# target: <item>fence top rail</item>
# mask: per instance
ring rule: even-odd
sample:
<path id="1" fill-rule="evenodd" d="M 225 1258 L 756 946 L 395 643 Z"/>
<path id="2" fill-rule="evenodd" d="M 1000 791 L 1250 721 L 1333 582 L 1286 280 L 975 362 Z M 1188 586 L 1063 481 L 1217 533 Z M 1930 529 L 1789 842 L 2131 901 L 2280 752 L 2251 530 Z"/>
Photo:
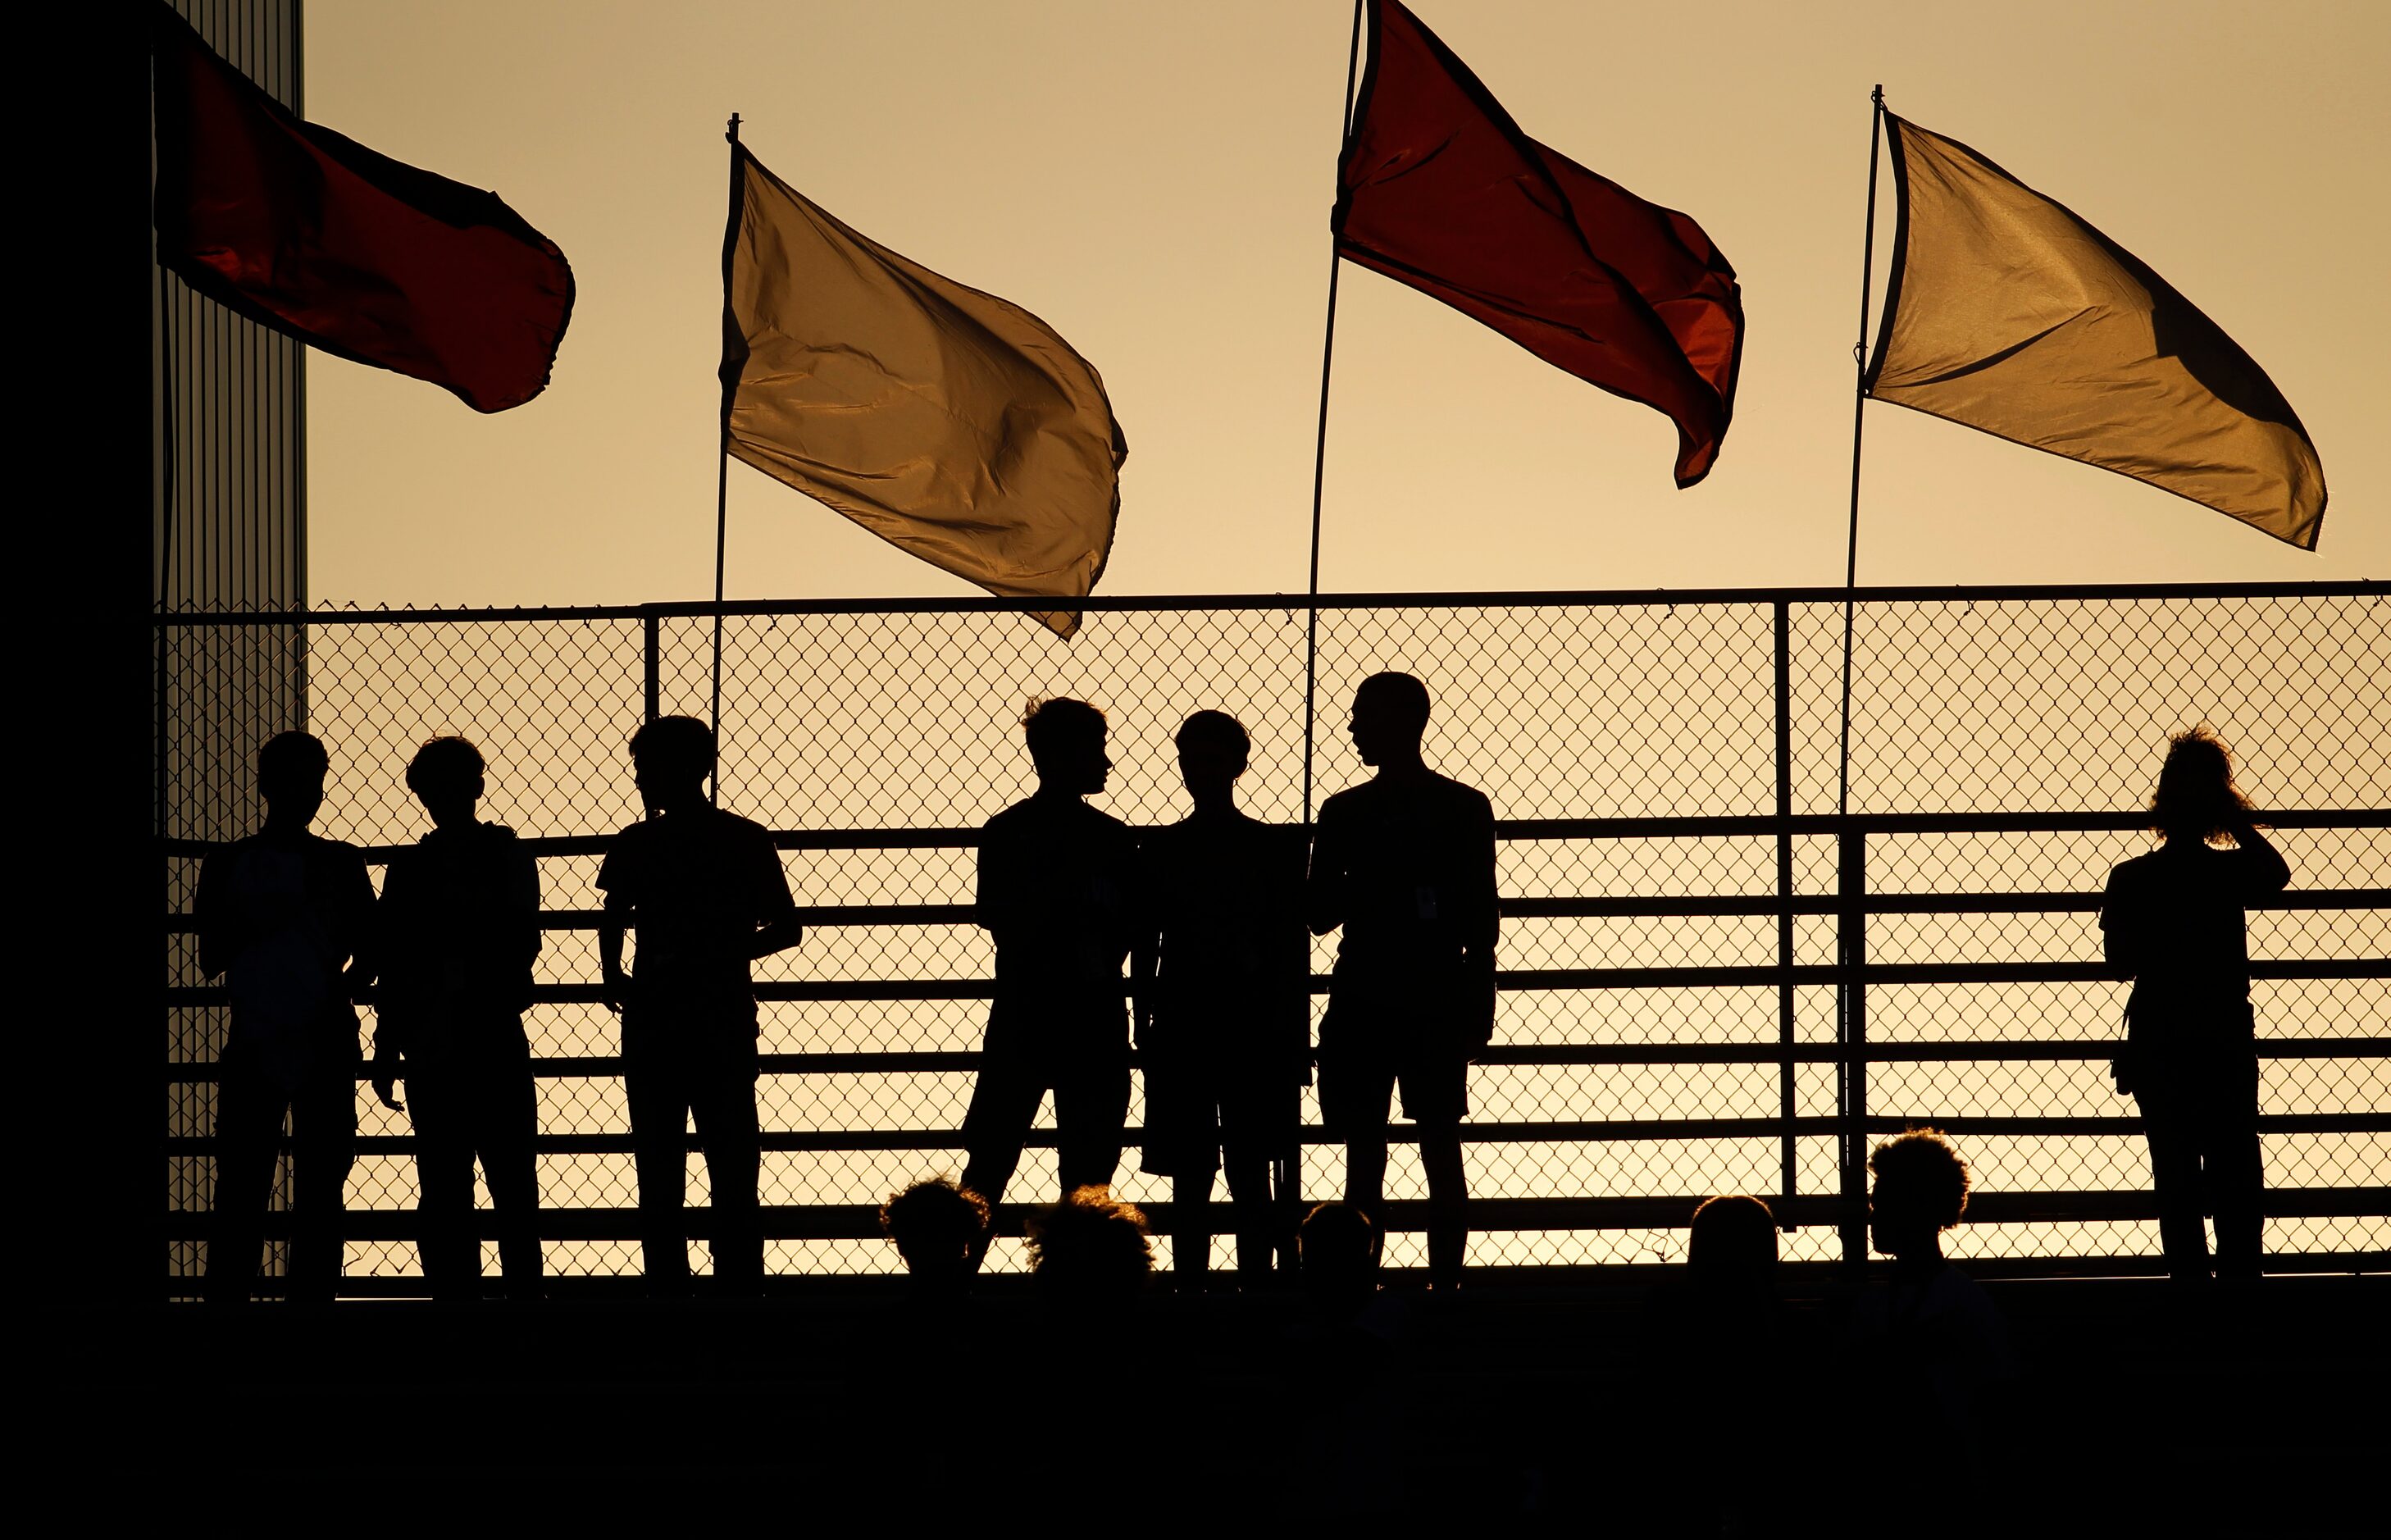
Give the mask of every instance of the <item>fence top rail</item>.
<path id="1" fill-rule="evenodd" d="M 2306 582 L 2067 585 L 1976 585 L 1651 589 L 1325 593 L 1312 598 L 1300 593 L 1087 596 L 1079 599 L 974 597 L 856 598 L 666 602 L 624 605 L 217 612 L 167 611 L 153 615 L 155 625 L 169 628 L 260 625 L 355 625 L 526 621 L 577 621 L 859 614 L 1044 613 L 1061 608 L 1094 613 L 1206 610 L 1476 609 L 1504 607 L 1570 608 L 1841 603 L 1953 603 L 2277 598 L 2391 598 L 2391 578 Z"/>
<path id="2" fill-rule="evenodd" d="M 1509 840 L 1631 838 L 1763 837 L 1779 835 L 1867 835 L 2131 832 L 2149 828 L 2148 811 L 2081 813 L 2066 812 L 1747 816 L 1496 820 L 1497 837 Z M 773 831 L 772 842 L 781 850 L 975 848 L 982 838 L 979 827 L 887 827 Z M 2372 829 L 2391 827 L 2391 809 L 2262 810 L 2255 815 L 2263 825 L 2283 828 Z M 613 834 L 523 836 L 521 846 L 539 857 L 601 856 L 612 846 Z M 204 857 L 231 842 L 162 836 L 153 844 L 157 853 L 171 857 Z M 384 862 L 406 844 L 366 846 L 367 860 Z"/>

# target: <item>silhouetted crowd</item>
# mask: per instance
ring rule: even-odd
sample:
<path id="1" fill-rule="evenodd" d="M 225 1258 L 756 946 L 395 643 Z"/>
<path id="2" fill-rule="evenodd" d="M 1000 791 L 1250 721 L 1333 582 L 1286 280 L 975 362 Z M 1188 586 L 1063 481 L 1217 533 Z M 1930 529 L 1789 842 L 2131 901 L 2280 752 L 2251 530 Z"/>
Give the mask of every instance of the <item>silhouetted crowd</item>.
<path id="1" fill-rule="evenodd" d="M 1175 824 L 1138 831 L 1087 804 L 1110 774 L 1104 714 L 1072 698 L 1035 702 L 1022 722 L 1038 789 L 988 821 L 979 847 L 976 917 L 995 943 L 994 989 L 957 1179 L 919 1182 L 888 1199 L 882 1222 L 920 1291 L 968 1292 L 1042 1101 L 1053 1105 L 1059 1199 L 1027 1223 L 1027 1252 L 1042 1290 L 1091 1301 L 1138 1293 L 1155 1269 L 1144 1216 L 1114 1197 L 1136 1054 L 1145 1075 L 1143 1169 L 1171 1180 L 1176 1282 L 1202 1288 L 1215 1174 L 1226 1176 L 1241 1288 L 1288 1271 L 1364 1336 L 1388 1218 L 1382 1187 L 1396 1097 L 1420 1149 L 1429 1288 L 1460 1284 L 1467 1234 L 1462 1145 L 1470 1065 L 1495 1028 L 1495 823 L 1488 798 L 1423 762 L 1429 695 L 1412 675 L 1377 673 L 1355 692 L 1350 734 L 1372 778 L 1326 799 L 1312 830 L 1259 822 L 1235 805 L 1250 744 L 1233 716 L 1198 710 L 1175 737 L 1192 812 Z M 536 863 L 512 831 L 478 818 L 486 766 L 462 737 L 425 743 L 405 772 L 434 827 L 392 858 L 378 899 L 357 847 L 313 835 L 330 761 L 317 738 L 287 731 L 259 751 L 264 827 L 206 861 L 194 900 L 202 973 L 226 977 L 232 1026 L 218 1068 L 216 1198 L 206 1290 L 219 1301 L 250 1297 L 286 1124 L 291 1156 L 290 1295 L 329 1299 L 341 1273 L 342 1191 L 355 1156 L 357 1080 L 414 1125 L 424 1274 L 435 1298 L 478 1298 L 484 1287 L 473 1168 L 486 1180 L 507 1293 L 541 1292 L 535 1077 L 523 1022 L 543 934 Z M 800 915 L 769 830 L 713 804 L 716 742 L 704 722 L 662 716 L 634 732 L 628 748 L 646 817 L 614 836 L 598 873 L 602 1001 L 618 1015 L 647 1289 L 658 1297 L 688 1292 L 686 1164 L 691 1127 L 707 1166 L 712 1269 L 719 1293 L 755 1294 L 764 1279 L 754 961 L 801 944 Z M 2116 1081 L 2144 1112 L 2168 1267 L 2180 1277 L 2255 1275 L 2260 1259 L 2261 1177 L 2243 909 L 2286 884 L 2289 868 L 2254 824 L 2223 744 L 2198 730 L 2173 740 L 2152 807 L 2160 847 L 2114 869 L 2101 919 L 2111 964 L 2134 981 Z M 1871 1162 L 1876 1243 L 1897 1265 L 1853 1326 L 1887 1368 L 1964 1426 L 1971 1390 L 2002 1365 L 1998 1317 L 1939 1248 L 1967 1201 L 1968 1170 L 1943 1136 L 1923 1130 L 1880 1145 Z M 1723 1384 L 1765 1362 L 1774 1319 L 1775 1223 L 1761 1199 L 1712 1198 L 1694 1214 L 1686 1281 L 1654 1309 L 1699 1317 Z M 1299 1208 L 1300 1094 L 1317 1068 L 1322 1118 L 1346 1152 L 1343 1201 Z M 1311 1035 L 1311 937 L 1340 936 L 1318 1042 Z M 371 1062 L 362 1064 L 355 1002 L 377 1005 Z"/>

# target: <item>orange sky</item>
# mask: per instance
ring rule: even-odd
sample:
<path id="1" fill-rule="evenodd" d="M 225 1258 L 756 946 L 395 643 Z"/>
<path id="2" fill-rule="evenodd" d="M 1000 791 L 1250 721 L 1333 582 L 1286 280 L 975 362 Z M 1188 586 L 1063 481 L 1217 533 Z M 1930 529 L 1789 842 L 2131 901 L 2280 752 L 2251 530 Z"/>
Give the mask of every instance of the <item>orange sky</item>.
<path id="1" fill-rule="evenodd" d="M 1131 446 L 1107 592 L 1301 589 L 1337 132 L 1351 8 L 1345 2 L 1149 4 L 714 1 L 686 5 L 313 1 L 306 15 L 308 116 L 385 152 L 499 192 L 573 259 L 580 299 L 549 392 L 523 409 L 484 419 L 436 389 L 316 354 L 309 364 L 311 589 L 318 602 L 493 604 L 701 598 L 711 585 L 724 118 L 738 110 L 758 159 L 846 221 L 929 266 L 1037 311 L 1101 369 Z M 2333 494 L 2319 554 L 2307 555 L 2160 491 L 1894 408 L 1870 406 L 1862 582 L 2234 581 L 2391 576 L 2384 286 L 2391 7 L 2364 4 L 1713 5 L 1703 8 L 1420 0 L 1416 7 L 1533 135 L 1650 199 L 1693 213 L 1739 269 L 1750 323 L 1738 414 L 1715 473 L 1688 493 L 1671 489 L 1672 427 L 1657 413 L 1602 395 L 1423 296 L 1350 265 L 1343 276 L 1323 563 L 1325 589 L 1629 588 L 1839 582 L 1842 576 L 1868 84 L 1881 79 L 1894 110 L 1973 145 L 2145 259 L 2251 351 L 2294 404 L 2319 446 Z M 735 596 L 944 595 L 974 591 L 743 467 L 731 468 L 730 592 Z"/>

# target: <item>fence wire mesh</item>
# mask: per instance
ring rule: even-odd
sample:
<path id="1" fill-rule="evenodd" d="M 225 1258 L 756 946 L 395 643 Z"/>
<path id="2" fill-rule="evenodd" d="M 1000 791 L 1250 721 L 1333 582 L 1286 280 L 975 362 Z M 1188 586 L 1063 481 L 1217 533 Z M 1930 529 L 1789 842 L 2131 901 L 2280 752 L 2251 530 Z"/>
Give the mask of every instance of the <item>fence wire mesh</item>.
<path id="1" fill-rule="evenodd" d="M 2132 825 L 2169 733 L 2205 721 L 2228 738 L 2296 874 L 2289 906 L 2251 914 L 2269 1188 L 2309 1196 L 2268 1222 L 2269 1250 L 2323 1258 L 2386 1249 L 2391 1097 L 2380 1037 L 2390 1003 L 2391 592 L 2365 585 L 2238 591 L 1862 592 L 1855 608 L 1850 823 L 1835 823 L 1843 605 L 1839 593 L 1321 601 L 1310 768 L 1315 800 L 1365 775 L 1343 733 L 1353 685 L 1384 667 L 1418 673 L 1435 696 L 1428 760 L 1488 794 L 1502 822 L 1503 990 L 1493 1047 L 1472 1074 L 1473 1263 L 1583 1263 L 1677 1258 L 1693 1200 L 1716 1190 L 1823 1200 L 1848 1193 L 1854 1150 L 1906 1120 L 1952 1127 L 1984 1195 L 1958 1254 L 2014 1258 L 2154 1257 L 2156 1224 L 2114 1207 L 2149 1187 L 2148 1158 L 2098 1045 L 2117 1036 L 2123 985 L 2100 976 L 2096 899 L 2110 867 L 2150 844 Z M 651 712 L 709 712 L 716 619 L 704 609 L 164 617 L 160 624 L 160 809 L 170 910 L 182 912 L 205 847 L 244 832 L 255 815 L 249 758 L 267 731 L 304 723 L 328 742 L 334 770 L 319 832 L 376 848 L 409 842 L 428 826 L 399 772 L 427 736 L 464 733 L 491 762 L 484 815 L 538 840 L 549 928 L 530 1028 L 540 1066 L 543 1194 L 554 1273 L 634 1273 L 633 1182 L 614 1020 L 595 998 L 599 841 L 640 815 L 625 741 Z M 1068 642 L 1002 603 L 736 606 L 721 617 L 721 803 L 782 832 L 801 906 L 969 906 L 976 825 L 1032 786 L 1017 720 L 1031 697 L 1076 694 L 1108 711 L 1116 772 L 1100 806 L 1136 825 L 1183 815 L 1170 736 L 1200 706 L 1235 713 L 1254 738 L 1240 800 L 1260 819 L 1305 817 L 1307 608 L 1298 600 L 1096 603 Z M 956 1168 L 992 956 L 983 933 L 952 907 L 815 924 L 801 949 L 759 964 L 771 1266 L 783 1273 L 888 1271 L 868 1212 L 895 1185 Z M 186 928 L 169 924 L 170 1272 L 197 1272 L 210 1185 L 211 1064 L 226 1026 Z M 406 1119 L 362 1095 L 348 1269 L 355 1276 L 414 1275 L 414 1169 Z M 1838 1042 L 1837 948 L 1865 925 L 1865 1047 Z M 1336 1196 L 1343 1160 L 1306 1100 L 1305 1197 Z M 1788 1235 L 1790 1258 L 1838 1258 L 1849 1241 L 1830 1217 Z M 1131 1153 L 1117 1190 L 1138 1202 L 1168 1196 Z M 1015 1196 L 1048 1194 L 1050 1148 L 1026 1160 Z M 1389 1196 L 1421 1196 L 1418 1166 L 1399 1147 Z M 1864 852 L 1866 912 L 1837 897 Z M 691 1204 L 704 1203 L 704 1160 L 691 1158 Z"/>

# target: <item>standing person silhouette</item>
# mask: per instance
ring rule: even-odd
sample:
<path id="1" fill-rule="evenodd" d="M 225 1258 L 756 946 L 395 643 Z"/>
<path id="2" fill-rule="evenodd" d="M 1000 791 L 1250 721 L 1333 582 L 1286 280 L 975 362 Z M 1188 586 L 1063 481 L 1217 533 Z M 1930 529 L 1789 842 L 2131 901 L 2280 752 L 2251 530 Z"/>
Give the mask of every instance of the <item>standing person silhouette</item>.
<path id="1" fill-rule="evenodd" d="M 686 1137 L 692 1118 L 707 1166 L 714 1229 L 710 1250 L 718 1291 L 749 1296 L 760 1291 L 764 1260 L 759 1211 L 760 1135 L 755 1099 L 759 1024 L 750 972 L 751 962 L 798 945 L 803 934 L 784 873 L 767 829 L 710 805 L 704 784 L 717 769 L 717 742 L 705 722 L 672 715 L 644 724 L 629 740 L 637 783 L 649 817 L 616 835 L 595 879 L 606 899 L 600 940 L 606 1003 L 622 1017 L 625 1087 L 635 1152 L 645 1276 L 651 1296 L 679 1296 L 688 1291 L 685 1215 Z M 627 927 L 637 931 L 636 968 L 626 974 L 622 949 Z"/>
<path id="2" fill-rule="evenodd" d="M 523 1015 L 531 1003 L 534 962 L 542 947 L 536 862 L 510 828 L 477 819 L 486 777 L 484 757 L 468 739 L 449 735 L 426 742 L 407 767 L 406 782 L 433 820 L 433 830 L 391 859 L 383 884 L 381 960 L 372 1069 L 374 1088 L 386 1106 L 408 1107 L 416 1135 L 422 1264 L 434 1299 L 472 1300 L 480 1296 L 482 1266 L 473 1190 L 474 1161 L 478 1154 L 497 1218 L 505 1289 L 511 1298 L 536 1298 L 542 1275 L 536 1149 L 539 1108 Z M 408 1104 L 395 1100 L 393 1081 L 404 1076 Z"/>
<path id="3" fill-rule="evenodd" d="M 976 914 L 996 946 L 994 990 L 976 1083 L 962 1131 L 968 1159 L 960 1183 L 996 1205 L 1015 1171 L 1041 1097 L 1053 1091 L 1061 1197 L 1082 1187 L 1109 1188 L 1119 1161 L 1130 1087 L 1129 1036 L 1122 973 L 1141 929 L 1137 848 L 1130 827 L 1082 800 L 1105 788 L 1110 770 L 1104 713 L 1079 699 L 1054 698 L 1033 703 L 1022 722 L 1039 783 L 1036 793 L 988 820 L 979 847 Z"/>
<path id="4" fill-rule="evenodd" d="M 360 849 L 308 832 L 323 800 L 330 758 L 320 740 L 301 731 L 270 738 L 256 756 L 257 783 L 267 809 L 262 829 L 207 858 L 193 899 L 202 976 L 226 976 L 232 1021 L 218 1068 L 214 1210 L 204 1291 L 213 1302 L 246 1301 L 264 1250 L 265 1220 L 286 1116 L 291 1125 L 292 1233 L 287 1294 L 293 1301 L 329 1301 L 342 1271 L 343 1187 L 355 1161 L 360 1034 L 353 1000 L 374 977 L 370 951 L 376 900 Z"/>
<path id="5" fill-rule="evenodd" d="M 1431 704 L 1424 684 L 1407 673 L 1381 672 L 1363 680 L 1354 696 L 1350 731 L 1361 759 L 1378 774 L 1327 799 L 1319 812 L 1308 887 L 1309 927 L 1317 935 L 1343 927 L 1319 1052 L 1323 1116 L 1348 1144 L 1347 1199 L 1380 1222 L 1390 1099 L 1399 1084 L 1404 1114 L 1416 1125 L 1429 1197 L 1428 1254 L 1431 1281 L 1441 1288 L 1459 1284 L 1467 1236 L 1461 1136 L 1470 1058 L 1491 1040 L 1494 1010 L 1494 951 L 1498 930 L 1493 812 L 1483 794 L 1428 769 L 1420 752 Z"/>
<path id="6" fill-rule="evenodd" d="M 1234 716 L 1207 709 L 1187 717 L 1176 737 L 1182 775 L 1195 807 L 1189 818 L 1146 833 L 1144 855 L 1157 959 L 1154 982 L 1136 1012 L 1145 1089 L 1144 1171 L 1172 1177 L 1174 1275 L 1180 1288 L 1200 1287 L 1209 1252 L 1208 1206 L 1215 1171 L 1223 1171 L 1233 1201 L 1239 1279 L 1249 1288 L 1268 1277 L 1280 1228 L 1292 1228 L 1273 1205 L 1273 1166 L 1293 1172 L 1301 1087 L 1311 1079 L 1310 941 L 1303 915 L 1304 847 L 1300 828 L 1262 823 L 1237 809 L 1234 787 L 1250 760 L 1249 735 Z"/>
<path id="7" fill-rule="evenodd" d="M 2210 731 L 2199 727 L 2172 738 L 2150 809 L 2160 848 L 2119 864 L 2110 874 L 2101 914 L 2106 960 L 2134 981 L 2127 1006 L 2127 1042 L 2115 1068 L 2119 1090 L 2136 1097 L 2145 1120 L 2165 1256 L 2174 1277 L 2207 1279 L 2211 1270 L 2203 1214 L 2216 1217 L 2217 1277 L 2258 1276 L 2262 1244 L 2263 1159 L 2257 1125 L 2258 1081 L 2246 937 L 2246 907 L 2284 888 L 2289 866 L 2254 823 L 2249 803 L 2235 785 L 2229 751 Z"/>

